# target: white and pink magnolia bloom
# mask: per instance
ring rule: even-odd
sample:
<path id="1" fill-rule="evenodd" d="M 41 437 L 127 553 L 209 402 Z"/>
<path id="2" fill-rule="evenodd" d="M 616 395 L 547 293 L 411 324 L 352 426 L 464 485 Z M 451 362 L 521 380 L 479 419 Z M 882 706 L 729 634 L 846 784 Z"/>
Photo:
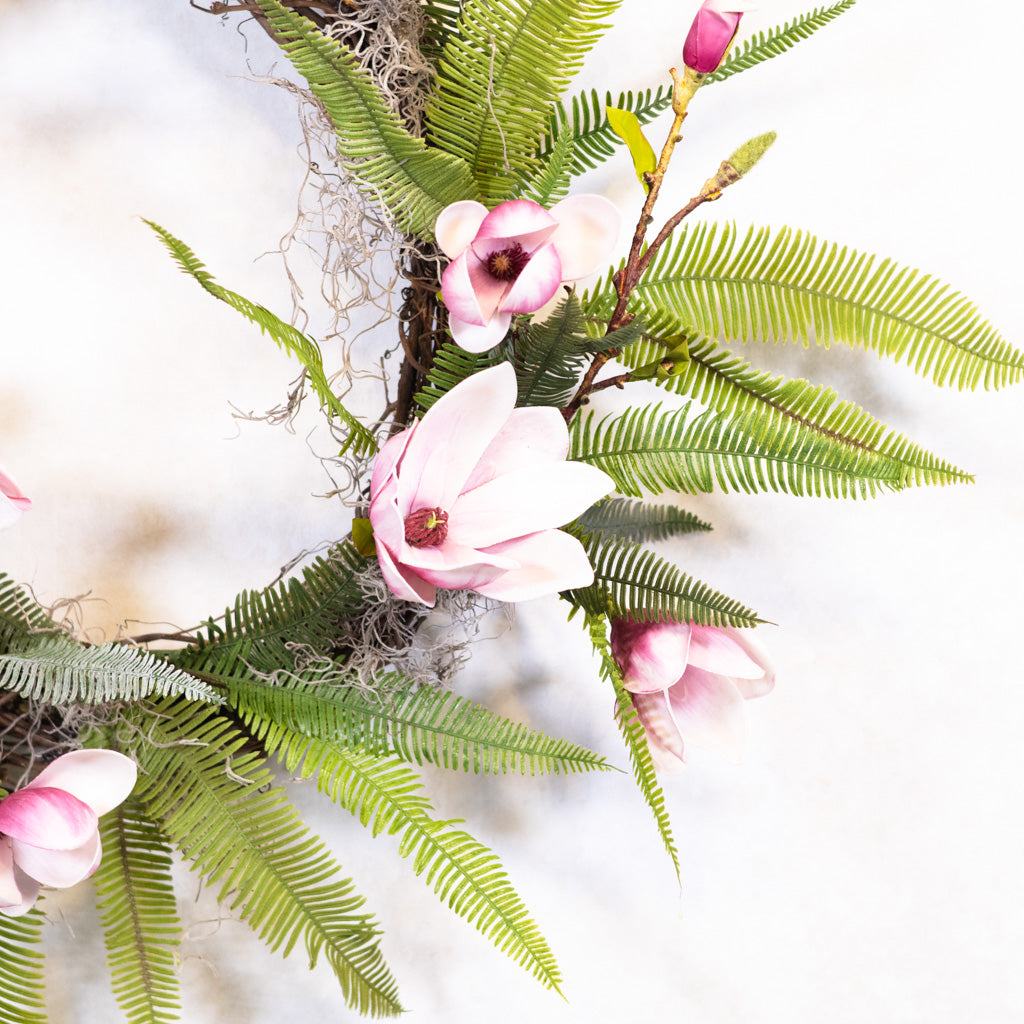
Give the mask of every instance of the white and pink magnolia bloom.
<path id="1" fill-rule="evenodd" d="M 513 314 L 534 312 L 550 301 L 562 283 L 589 275 L 608 259 L 619 234 L 620 216 L 616 206 L 600 195 L 584 194 L 565 198 L 548 210 L 533 201 L 520 199 L 503 202 L 490 211 L 474 199 L 456 202 L 443 209 L 436 222 L 434 232 L 438 245 L 452 261 L 442 275 L 442 294 L 449 313 L 449 328 L 455 341 L 468 352 L 482 352 L 494 347 L 506 335 Z"/>
<path id="2" fill-rule="evenodd" d="M 705 0 L 695 17 L 684 43 L 683 54 L 684 65 L 702 74 L 708 74 L 716 71 L 729 49 L 736 34 L 743 13 L 756 9 L 756 4 L 742 0 Z"/>
<path id="3" fill-rule="evenodd" d="M 136 783 L 137 767 L 131 759 L 108 749 L 78 750 L 58 757 L 29 784 L 0 800 L 0 913 L 13 917 L 26 913 L 36 900 L 41 885 L 67 889 L 93 874 L 102 859 L 97 818 L 125 800 Z"/>
<path id="4" fill-rule="evenodd" d="M 437 588 L 474 591 L 501 601 L 518 601 L 591 584 L 594 572 L 580 541 L 559 529 L 613 489 L 613 481 L 598 468 L 566 460 L 569 434 L 560 411 L 552 407 L 514 408 L 518 389 L 512 365 L 503 363 L 467 378 L 438 400 L 417 423 L 388 440 L 378 454 L 372 474 L 369 516 L 381 568 L 388 587 L 399 598 L 433 606 Z"/>
<path id="5" fill-rule="evenodd" d="M 0 465 L 0 528 L 4 528 L 13 524 L 19 517 L 21 513 L 31 507 L 31 501 Z"/>
<path id="6" fill-rule="evenodd" d="M 614 655 L 645 732 L 655 766 L 668 771 L 678 770 L 684 761 L 684 740 L 719 751 L 731 759 L 739 761 L 745 745 L 747 729 L 744 701 L 770 693 L 774 685 L 774 672 L 766 656 L 740 630 L 666 621 L 642 622 L 625 617 L 612 622 L 611 641 Z"/>

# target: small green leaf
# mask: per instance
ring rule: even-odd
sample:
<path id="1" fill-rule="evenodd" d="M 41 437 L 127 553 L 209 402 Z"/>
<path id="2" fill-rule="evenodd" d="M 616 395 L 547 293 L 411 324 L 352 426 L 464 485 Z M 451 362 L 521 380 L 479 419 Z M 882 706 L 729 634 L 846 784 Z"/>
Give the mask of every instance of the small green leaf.
<path id="1" fill-rule="evenodd" d="M 630 111 L 608 106 L 606 108 L 609 124 L 614 132 L 627 146 L 630 152 L 638 179 L 644 185 L 645 191 L 649 191 L 649 186 L 645 175 L 653 171 L 657 165 L 657 160 L 653 149 L 643 133 L 637 115 Z"/>
<path id="2" fill-rule="evenodd" d="M 357 518 L 353 519 L 352 535 L 353 545 L 358 553 L 365 557 L 370 557 L 376 554 L 376 550 L 371 522 L 368 518 Z"/>

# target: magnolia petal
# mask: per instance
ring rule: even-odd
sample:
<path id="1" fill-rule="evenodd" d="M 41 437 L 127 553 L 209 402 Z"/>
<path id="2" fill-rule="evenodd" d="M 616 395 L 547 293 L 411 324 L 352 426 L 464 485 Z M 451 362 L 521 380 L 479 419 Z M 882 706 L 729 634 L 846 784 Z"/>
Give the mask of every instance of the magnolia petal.
<path id="1" fill-rule="evenodd" d="M 508 555 L 521 561 L 521 568 L 505 572 L 492 582 L 473 588 L 483 595 L 501 601 L 516 602 L 591 585 L 594 577 L 593 569 L 580 542 L 570 535 L 559 530 L 547 530 L 492 547 L 490 551 Z"/>
<path id="2" fill-rule="evenodd" d="M 23 493 L 15 482 L 0 465 L 0 496 L 7 499 L 14 508 L 20 511 L 28 510 L 31 506 L 31 500 Z"/>
<path id="3" fill-rule="evenodd" d="M 669 705 L 679 729 L 686 740 L 704 748 L 719 752 L 730 760 L 740 761 L 745 747 L 748 728 L 743 697 L 736 685 L 729 678 L 689 666 L 680 682 L 668 690 Z"/>
<path id="4" fill-rule="evenodd" d="M 12 841 L 9 837 L 0 836 L 0 908 L 21 906 L 25 901 L 26 896 L 18 882 L 15 872 Z"/>
<path id="5" fill-rule="evenodd" d="M 563 462 L 568 451 L 569 441 L 567 425 L 560 411 L 552 407 L 533 406 L 514 409 L 501 429 L 484 452 L 463 487 L 464 493 L 501 475 L 547 462 Z"/>
<path id="6" fill-rule="evenodd" d="M 68 850 L 80 846 L 96 829 L 98 817 L 88 804 L 62 789 L 46 787 L 35 788 L 27 787 L 10 794 L 0 802 L 0 832 L 16 840 L 36 846 L 54 850 Z"/>
<path id="7" fill-rule="evenodd" d="M 484 586 L 506 574 L 509 571 L 478 560 L 478 562 L 461 566 L 433 570 L 429 569 L 421 569 L 423 577 L 437 586 L 447 590 L 473 590 L 481 592 Z"/>
<path id="8" fill-rule="evenodd" d="M 449 513 L 448 526 L 450 534 L 460 543 L 475 548 L 483 548 L 526 535 L 560 526 L 575 518 L 614 488 L 614 483 L 603 471 L 583 463 L 556 463 L 550 462 L 504 474 L 461 495 Z"/>
<path id="9" fill-rule="evenodd" d="M 433 572 L 445 572 L 468 567 L 483 566 L 491 566 L 501 570 L 518 567 L 519 563 L 514 559 L 480 551 L 476 548 L 461 544 L 450 536 L 441 545 L 418 548 L 408 545 L 404 545 L 398 557 L 401 564 L 409 567 L 418 573 Z"/>
<path id="10" fill-rule="evenodd" d="M 687 666 L 690 643 L 690 628 L 687 624 L 668 621 L 647 623 L 618 618 L 612 625 L 612 637 L 613 652 L 622 670 L 624 687 L 632 692 L 639 693 L 666 690 L 680 680 Z"/>
<path id="11" fill-rule="evenodd" d="M 417 575 L 397 564 L 388 548 L 378 541 L 376 545 L 379 564 L 386 584 L 393 594 L 400 599 L 420 603 L 432 607 L 436 600 L 436 591 L 434 586 Z"/>
<path id="12" fill-rule="evenodd" d="M 369 516 L 375 540 L 385 545 L 393 552 L 400 552 L 405 544 L 405 531 L 404 518 L 397 505 L 398 481 L 396 477 L 391 477 L 386 485 L 371 502 Z"/>
<path id="13" fill-rule="evenodd" d="M 529 200 L 520 199 L 503 202 L 488 213 L 477 231 L 477 238 L 481 240 L 519 240 L 533 232 L 554 231 L 557 223 L 556 219 L 540 205 Z M 532 243 L 536 239 L 527 237 L 527 241 Z"/>
<path id="14" fill-rule="evenodd" d="M 489 318 L 485 316 L 479 304 L 471 274 L 471 265 L 479 267 L 479 262 L 471 252 L 467 252 L 449 264 L 442 274 L 442 295 L 450 315 L 468 323 L 478 326 L 485 326 Z"/>
<path id="15" fill-rule="evenodd" d="M 527 313 L 534 312 L 550 300 L 557 292 L 563 278 L 562 266 L 558 253 L 553 245 L 547 244 L 537 249 L 500 302 L 500 307 L 503 312 L 514 313 Z"/>
<path id="16" fill-rule="evenodd" d="M 560 224 L 550 241 L 558 251 L 561 263 L 562 280 L 571 281 L 587 276 L 608 260 L 617 242 L 621 226 L 621 215 L 617 207 L 605 197 L 593 194 L 581 194 L 563 199 L 551 209 L 551 214 Z"/>
<path id="17" fill-rule="evenodd" d="M 765 674 L 763 666 L 752 658 L 740 643 L 737 636 L 738 630 L 692 624 L 689 663 L 695 667 L 736 679 L 759 679 Z"/>
<path id="18" fill-rule="evenodd" d="M 440 508 L 450 510 L 476 463 L 503 425 L 515 404 L 517 393 L 515 373 L 510 363 L 502 363 L 471 376 L 440 398 L 424 415 L 406 449 L 399 478 L 398 507 L 404 514 L 422 508 Z"/>
<path id="19" fill-rule="evenodd" d="M 511 286 L 511 282 L 495 277 L 481 258 L 474 250 L 470 250 L 465 257 L 468 276 L 473 292 L 473 297 L 484 323 L 489 322 L 502 307 L 503 302 Z M 454 312 L 459 316 L 460 310 L 455 307 Z M 473 317 L 467 317 L 471 322 Z"/>
<path id="20" fill-rule="evenodd" d="M 497 313 L 488 324 L 481 326 L 464 321 L 449 313 L 448 323 L 449 331 L 457 344 L 467 352 L 480 353 L 490 350 L 502 341 L 509 328 L 511 321 L 511 315 L 507 313 Z"/>
<path id="21" fill-rule="evenodd" d="M 745 699 L 749 700 L 768 694 L 773 690 L 775 682 L 775 669 L 769 657 L 749 635 L 749 631 L 740 629 L 731 630 L 732 637 L 744 650 L 747 655 L 760 666 L 761 673 L 758 677 L 751 679 L 735 678 L 734 681 Z"/>
<path id="22" fill-rule="evenodd" d="M 459 257 L 470 245 L 488 214 L 487 208 L 482 204 L 474 200 L 466 200 L 449 204 L 438 216 L 434 229 L 435 238 L 442 251 L 451 259 Z"/>
<path id="23" fill-rule="evenodd" d="M 101 850 L 98 830 L 94 830 L 86 842 L 76 849 L 68 850 L 42 849 L 14 840 L 12 844 L 15 862 L 23 872 L 43 885 L 59 888 L 70 887 L 90 876 L 98 864 Z"/>
<path id="24" fill-rule="evenodd" d="M 386 441 L 375 458 L 371 477 L 370 498 L 372 503 L 387 483 L 393 482 L 395 472 L 407 445 L 413 434 L 418 424 L 413 424 L 413 426 L 394 435 Z"/>
<path id="25" fill-rule="evenodd" d="M 650 693 L 636 693 L 632 695 L 633 705 L 644 730 L 650 752 L 656 768 L 669 773 L 680 772 L 685 762 L 683 738 L 675 722 L 665 691 L 657 691 Z"/>
<path id="26" fill-rule="evenodd" d="M 50 787 L 63 790 L 87 804 L 97 816 L 104 814 L 124 801 L 131 793 L 137 778 L 137 766 L 132 759 L 115 751 L 104 749 L 75 750 L 57 758 L 41 772 L 25 789 L 31 791 L 39 787 Z"/>

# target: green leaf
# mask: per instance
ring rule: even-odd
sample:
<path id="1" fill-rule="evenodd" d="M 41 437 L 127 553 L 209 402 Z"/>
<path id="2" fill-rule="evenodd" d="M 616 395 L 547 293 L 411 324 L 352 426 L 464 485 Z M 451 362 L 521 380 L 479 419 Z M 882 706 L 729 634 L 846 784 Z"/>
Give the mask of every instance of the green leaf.
<path id="1" fill-rule="evenodd" d="M 584 56 L 608 25 L 603 21 L 615 11 L 621 0 L 550 0 L 495 4 L 485 0 L 464 0 L 457 31 L 448 37 L 427 111 L 427 136 L 432 144 L 467 161 L 485 202 L 493 203 L 516 192 L 520 181 L 538 172 L 537 150 L 546 130 L 551 107 L 580 66 Z"/>
<path id="2" fill-rule="evenodd" d="M 421 685 L 393 674 L 378 679 L 371 690 L 355 685 L 340 685 L 310 671 L 304 679 L 277 683 L 263 678 L 227 679 L 230 703 L 244 716 L 274 723 L 267 731 L 282 730 L 310 739 L 327 740 L 376 755 L 394 755 L 406 761 L 475 773 L 572 773 L 610 768 L 603 757 L 567 740 L 553 737 L 510 720 L 453 693 Z"/>
<path id="3" fill-rule="evenodd" d="M 637 177 L 644 187 L 645 192 L 650 192 L 646 176 L 655 170 L 657 163 L 657 158 L 653 149 L 643 132 L 637 115 L 630 111 L 607 106 L 606 111 L 609 125 L 615 133 L 627 146 L 630 152 Z"/>
<path id="4" fill-rule="evenodd" d="M 1024 377 L 1024 356 L 1004 340 L 967 299 L 929 275 L 791 230 L 750 229 L 741 240 L 734 226 L 703 223 L 680 231 L 671 245 L 664 246 L 632 294 L 633 311 L 653 321 L 665 315 L 707 336 L 743 341 L 799 341 L 828 347 L 833 340 L 861 347 L 902 362 L 939 384 L 955 384 L 958 388 L 1002 387 Z M 583 300 L 587 315 L 609 316 L 616 297 L 609 278 Z"/>
<path id="5" fill-rule="evenodd" d="M 579 527 L 588 534 L 609 534 L 639 541 L 662 540 L 679 535 L 700 531 L 710 531 L 712 526 L 691 513 L 676 507 L 637 502 L 621 498 L 610 498 L 596 504 L 589 509 L 578 520 Z"/>
<path id="6" fill-rule="evenodd" d="M 207 685 L 171 665 L 151 652 L 119 644 L 83 645 L 66 634 L 52 636 L 38 635 L 0 656 L 0 687 L 46 703 L 64 705 L 79 702 L 93 704 L 124 700 L 136 700 L 152 694 L 185 696 L 191 699 L 220 702 L 221 698 Z"/>
<path id="7" fill-rule="evenodd" d="M 755 613 L 735 600 L 714 591 L 705 584 L 681 572 L 677 567 L 633 542 L 610 535 L 600 534 L 581 539 L 595 572 L 594 583 L 589 587 L 565 592 L 563 596 L 590 614 L 617 617 L 628 615 L 640 621 L 655 621 L 661 618 L 719 626 L 753 626 L 761 621 Z"/>
<path id="8" fill-rule="evenodd" d="M 686 340 L 687 359 L 675 374 L 657 378 L 664 389 L 694 398 L 703 405 L 743 422 L 747 431 L 773 430 L 772 424 L 789 423 L 805 439 L 816 438 L 822 449 L 855 452 L 876 457 L 881 465 L 890 465 L 893 477 L 902 476 L 906 484 L 941 485 L 972 482 L 974 477 L 914 444 L 850 401 L 840 401 L 834 389 L 757 370 L 735 353 L 698 334 L 690 334 Z M 648 338 L 621 354 L 620 359 L 627 366 L 648 364 L 665 351 L 658 340 Z"/>
<path id="9" fill-rule="evenodd" d="M 323 36 L 309 20 L 274 0 L 257 0 L 294 68 L 306 79 L 312 92 L 321 101 L 336 130 L 339 153 L 366 193 L 386 207 L 402 231 L 432 241 L 434 223 L 443 208 L 453 202 L 477 197 L 471 169 L 461 158 L 427 146 L 423 140 L 412 135 L 389 107 L 351 49 L 339 41 Z"/>
<path id="10" fill-rule="evenodd" d="M 210 294 L 234 308 L 270 336 L 275 343 L 300 361 L 305 369 L 312 387 L 329 413 L 337 417 L 350 432 L 342 452 L 351 447 L 356 455 L 369 455 L 376 451 L 376 443 L 372 433 L 344 408 L 332 391 L 323 366 L 321 353 L 316 343 L 266 309 L 215 283 L 212 277 L 195 255 L 186 245 L 154 222 L 144 221 L 158 234 L 182 270 L 193 278 Z"/>
<path id="11" fill-rule="evenodd" d="M 770 30 L 759 32 L 732 50 L 717 70 L 704 81 L 705 85 L 720 81 L 785 52 L 852 7 L 857 0 L 840 0 L 828 7 L 818 8 Z"/>
<path id="12" fill-rule="evenodd" d="M 432 818 L 420 781 L 409 769 L 395 761 L 328 741 L 304 739 L 294 742 L 286 729 L 247 714 L 245 720 L 270 753 L 281 756 L 287 770 L 301 778 L 317 777 L 318 789 L 358 818 L 376 836 L 383 832 L 401 835 L 399 854 L 411 860 L 413 869 L 457 915 L 463 917 L 542 984 L 557 991 L 560 979 L 555 959 L 495 855 L 466 832 L 452 828 L 453 822 Z"/>
<path id="13" fill-rule="evenodd" d="M 0 1024 L 47 1024 L 44 994 L 43 955 L 36 948 L 40 942 L 44 915 L 39 909 L 34 908 L 23 915 L 14 918 L 0 914 Z"/>
<path id="14" fill-rule="evenodd" d="M 644 730 L 628 692 L 624 689 L 620 670 L 614 658 L 608 638 L 604 616 L 587 614 L 585 620 L 591 642 L 601 661 L 601 675 L 612 684 L 616 701 L 616 720 L 626 746 L 636 783 L 653 814 L 657 828 L 673 865 L 678 880 L 680 876 L 680 865 L 663 792 L 658 781 Z"/>
<path id="15" fill-rule="evenodd" d="M 171 877 L 171 850 L 164 835 L 146 816 L 136 798 L 130 798 L 100 819 L 103 859 L 92 880 L 97 896 L 113 991 L 130 1024 L 158 1024 L 179 1019 L 180 1002 L 177 965 L 181 931 Z"/>
<path id="16" fill-rule="evenodd" d="M 60 628 L 30 595 L 28 591 L 20 586 L 6 573 L 0 571 L 0 652 L 4 652 L 28 642 L 33 638 L 46 634 L 51 635 L 63 633 Z"/>
<path id="17" fill-rule="evenodd" d="M 190 703 L 167 701 L 154 706 L 151 712 L 128 715 L 141 740 L 131 749 L 141 769 L 137 793 L 147 812 L 201 874 L 206 885 L 219 886 L 219 899 L 240 915 L 270 948 L 287 956 L 303 942 L 311 968 L 322 955 L 331 966 L 349 1005 L 360 1014 L 383 1016 L 401 1013 L 394 982 L 379 952 L 376 927 L 370 916 L 358 910 L 364 902 L 316 837 L 309 833 L 258 755 L 245 751 L 250 739 L 208 708 Z"/>

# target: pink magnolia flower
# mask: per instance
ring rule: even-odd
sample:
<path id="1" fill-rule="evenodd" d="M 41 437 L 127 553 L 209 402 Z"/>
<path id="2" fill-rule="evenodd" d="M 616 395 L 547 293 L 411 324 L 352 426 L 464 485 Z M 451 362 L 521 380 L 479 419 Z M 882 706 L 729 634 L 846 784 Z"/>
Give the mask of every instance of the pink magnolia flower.
<path id="1" fill-rule="evenodd" d="M 0 465 L 0 528 L 4 528 L 13 524 L 23 511 L 31 507 L 31 500 L 24 495 L 10 476 L 9 476 Z"/>
<path id="2" fill-rule="evenodd" d="M 747 726 L 743 701 L 769 693 L 774 686 L 774 672 L 765 655 L 740 630 L 664 621 L 644 623 L 624 618 L 613 621 L 611 636 L 613 652 L 645 732 L 655 765 L 667 771 L 678 770 L 684 760 L 684 738 L 699 746 L 717 749 L 732 760 L 739 760 L 745 743 Z"/>
<path id="3" fill-rule="evenodd" d="M 122 802 L 130 794 L 138 775 L 134 761 L 111 750 L 93 749 L 74 751 L 57 758 L 28 785 L 0 800 L 0 913 L 13 917 L 26 913 L 34 903 L 41 884 L 65 889 L 92 875 L 102 859 L 97 818 Z"/>
<path id="4" fill-rule="evenodd" d="M 708 74 L 716 70 L 724 58 L 736 34 L 743 13 L 755 9 L 756 4 L 742 0 L 705 0 L 695 17 L 684 44 L 683 59 L 686 66 L 699 73 Z"/>
<path id="5" fill-rule="evenodd" d="M 437 401 L 416 424 L 388 440 L 377 457 L 371 480 L 370 518 L 382 572 L 389 588 L 397 597 L 433 606 L 436 587 L 454 590 L 468 589 L 502 601 L 516 601 L 591 584 L 594 572 L 580 542 L 555 527 L 568 523 L 614 487 L 604 472 L 583 463 L 567 462 L 568 432 L 561 413 L 553 407 L 514 408 L 518 389 L 512 366 L 504 363 L 470 376 Z"/>
<path id="6" fill-rule="evenodd" d="M 438 217 L 434 231 L 439 247 L 452 261 L 442 275 L 442 294 L 449 311 L 449 328 L 455 341 L 469 352 L 484 352 L 499 343 L 507 332 L 513 314 L 534 312 L 550 300 L 563 282 L 586 277 L 608 258 L 619 233 L 620 215 L 613 203 L 598 195 L 586 194 L 564 198 L 548 211 L 535 202 L 521 199 L 503 202 L 489 212 L 481 203 L 469 199 L 448 205 Z"/>

